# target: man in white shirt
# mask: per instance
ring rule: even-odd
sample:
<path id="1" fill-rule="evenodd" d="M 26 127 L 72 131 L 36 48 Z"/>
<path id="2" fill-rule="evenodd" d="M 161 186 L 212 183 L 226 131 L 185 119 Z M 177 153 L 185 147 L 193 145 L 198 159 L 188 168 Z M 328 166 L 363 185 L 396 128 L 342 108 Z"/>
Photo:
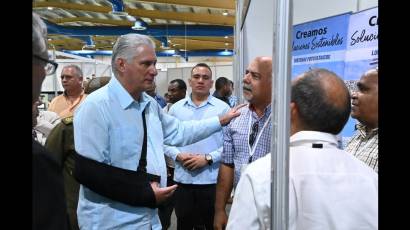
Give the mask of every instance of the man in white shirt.
<path id="1" fill-rule="evenodd" d="M 348 119 L 351 107 L 349 92 L 342 80 L 334 73 L 324 69 L 313 69 L 298 77 L 292 84 L 290 111 L 291 117 L 291 125 L 289 175 L 289 230 L 330 229 L 334 230 L 341 229 L 345 230 L 364 229 L 378 229 L 378 176 L 372 169 L 350 154 L 337 148 L 337 140 L 335 135 L 340 132 Z M 271 154 L 249 165 L 239 181 L 230 214 L 227 229 L 270 229 L 270 184 Z"/>

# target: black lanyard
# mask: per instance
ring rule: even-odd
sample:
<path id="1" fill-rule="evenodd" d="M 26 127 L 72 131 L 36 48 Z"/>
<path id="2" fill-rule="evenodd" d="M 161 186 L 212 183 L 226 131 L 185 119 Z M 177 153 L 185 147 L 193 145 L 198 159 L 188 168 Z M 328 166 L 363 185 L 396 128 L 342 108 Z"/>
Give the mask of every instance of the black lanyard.
<path id="1" fill-rule="evenodd" d="M 147 170 L 146 171 L 147 162 L 146 158 L 147 154 L 147 131 L 145 113 L 145 108 L 142 113 L 143 123 L 144 135 L 143 139 L 143 143 L 140 160 L 139 163 L 137 170 L 137 171 L 146 172 Z"/>

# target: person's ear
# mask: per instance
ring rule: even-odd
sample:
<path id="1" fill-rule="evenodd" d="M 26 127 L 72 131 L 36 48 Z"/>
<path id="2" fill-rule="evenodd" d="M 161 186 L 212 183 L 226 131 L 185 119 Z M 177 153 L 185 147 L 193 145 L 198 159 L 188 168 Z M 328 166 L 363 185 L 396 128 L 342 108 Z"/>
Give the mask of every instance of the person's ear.
<path id="1" fill-rule="evenodd" d="M 298 110 L 297 106 L 295 102 L 291 102 L 290 105 L 290 114 L 291 122 L 294 121 L 298 114 Z"/>
<path id="2" fill-rule="evenodd" d="M 126 60 L 122 58 L 117 58 L 115 62 L 117 67 L 117 70 L 121 72 L 124 72 L 125 70 L 125 68 Z"/>

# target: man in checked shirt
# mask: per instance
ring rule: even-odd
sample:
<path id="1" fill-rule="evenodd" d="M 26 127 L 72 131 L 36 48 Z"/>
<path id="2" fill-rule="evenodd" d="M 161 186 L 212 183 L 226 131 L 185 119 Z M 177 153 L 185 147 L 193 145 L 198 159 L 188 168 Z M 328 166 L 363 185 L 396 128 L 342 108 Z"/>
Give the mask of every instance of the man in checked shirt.
<path id="1" fill-rule="evenodd" d="M 357 84 L 358 90 L 352 93 L 352 105 L 351 116 L 359 121 L 360 123 L 356 125 L 357 131 L 347 145 L 346 150 L 365 163 L 377 172 L 378 172 L 378 69 L 376 68 L 367 71 L 361 78 Z"/>
<path id="2" fill-rule="evenodd" d="M 214 226 L 214 230 L 224 229 L 227 223 L 227 216 L 225 208 L 233 187 L 237 186 L 241 172 L 245 169 L 247 165 L 270 152 L 271 138 L 271 103 L 272 81 L 272 57 L 257 57 L 251 62 L 246 71 L 243 81 L 243 93 L 244 97 L 250 104 L 240 109 L 241 115 L 235 119 L 223 129 L 224 138 L 223 151 L 221 155 L 221 162 L 218 175 L 216 191 Z"/>

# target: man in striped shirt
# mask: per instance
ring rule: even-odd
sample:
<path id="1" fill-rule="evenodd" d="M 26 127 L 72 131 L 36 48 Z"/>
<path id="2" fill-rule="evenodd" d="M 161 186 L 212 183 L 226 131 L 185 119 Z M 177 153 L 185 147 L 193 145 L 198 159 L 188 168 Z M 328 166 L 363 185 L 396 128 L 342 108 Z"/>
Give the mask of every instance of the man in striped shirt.
<path id="1" fill-rule="evenodd" d="M 365 163 L 377 172 L 378 172 L 378 68 L 367 71 L 357 84 L 358 90 L 352 93 L 352 107 L 351 116 L 361 122 L 356 126 L 357 130 L 355 134 L 347 145 L 346 150 Z"/>
<path id="2" fill-rule="evenodd" d="M 225 211 L 226 205 L 232 190 L 237 185 L 242 171 L 252 162 L 270 152 L 271 136 L 271 111 L 272 73 L 272 57 L 257 57 L 249 64 L 243 79 L 243 96 L 250 104 L 240 109 L 241 115 L 235 119 L 223 129 L 224 138 L 223 149 L 221 156 L 221 162 L 218 174 L 218 179 L 216 189 L 214 228 L 215 230 L 224 229 L 228 218 Z"/>

